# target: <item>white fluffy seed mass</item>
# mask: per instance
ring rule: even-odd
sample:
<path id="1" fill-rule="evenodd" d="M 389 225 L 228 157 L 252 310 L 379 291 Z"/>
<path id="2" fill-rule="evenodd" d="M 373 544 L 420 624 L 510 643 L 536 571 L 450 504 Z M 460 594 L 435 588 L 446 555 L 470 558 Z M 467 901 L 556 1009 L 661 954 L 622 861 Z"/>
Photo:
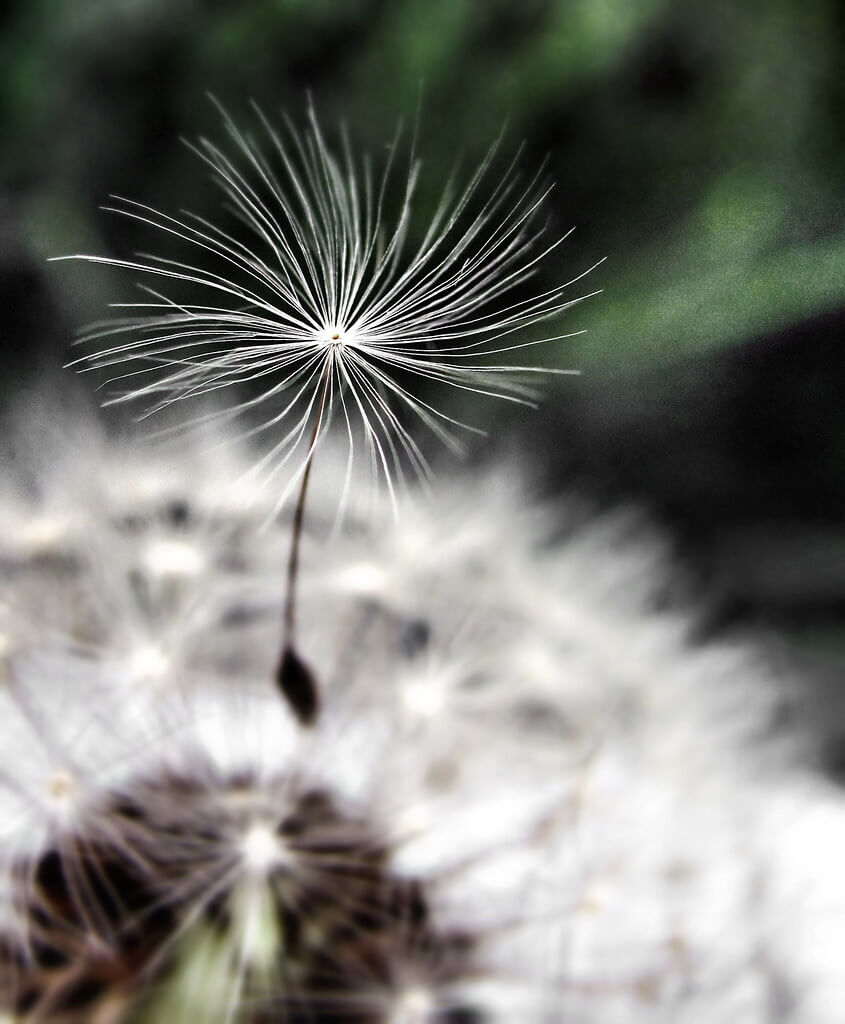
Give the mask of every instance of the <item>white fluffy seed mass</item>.
<path id="1" fill-rule="evenodd" d="M 237 486 L 248 474 L 235 455 L 171 449 L 169 462 L 88 429 L 4 467 L 0 534 L 0 1019 L 24 1022 L 450 1024 L 655 1024 L 831 1024 L 844 1018 L 845 812 L 837 790 L 801 766 L 800 739 L 777 729 L 791 686 L 745 643 L 693 640 L 693 617 L 667 597 L 672 576 L 657 542 L 632 515 L 587 516 L 573 503 L 540 507 L 510 464 L 440 480 L 430 495 L 411 495 L 396 521 L 389 504 L 373 498 L 332 533 L 337 487 L 315 480 L 303 544 L 298 647 L 320 687 L 320 714 L 303 726 L 274 686 L 289 520 L 265 526 L 274 500 Z M 329 479 L 345 462 L 324 445 L 315 464 Z"/>

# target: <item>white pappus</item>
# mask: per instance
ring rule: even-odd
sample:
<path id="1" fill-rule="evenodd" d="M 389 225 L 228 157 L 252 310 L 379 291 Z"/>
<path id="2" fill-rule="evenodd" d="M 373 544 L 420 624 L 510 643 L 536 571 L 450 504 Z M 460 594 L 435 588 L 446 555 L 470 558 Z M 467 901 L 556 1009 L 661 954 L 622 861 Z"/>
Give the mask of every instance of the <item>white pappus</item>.
<path id="1" fill-rule="evenodd" d="M 349 510 L 346 528 L 326 541 L 334 496 L 318 486 L 302 550 L 301 637 L 321 684 L 321 714 L 312 725 L 301 724 L 270 683 L 280 604 L 276 575 L 289 537 L 287 522 L 260 531 L 268 507 L 235 503 L 204 486 L 217 469 L 186 443 L 155 464 L 128 443 L 106 442 L 87 427 L 72 450 L 62 446 L 51 465 L 41 444 L 36 497 L 5 493 L 2 545 L 2 834 L 0 838 L 0 921 L 5 965 L 0 996 L 10 1020 L 24 1022 L 352 1021 L 398 1024 L 470 1022 L 833 1022 L 845 996 L 838 958 L 845 927 L 845 893 L 838 868 L 845 848 L 845 814 L 837 790 L 801 767 L 800 740 L 772 739 L 767 728 L 793 693 L 754 649 L 735 642 L 694 643 L 688 612 L 658 606 L 668 567 L 650 532 L 626 514 L 587 519 L 570 505 L 537 506 L 512 465 L 488 467 L 413 497 L 396 522 L 388 500 Z M 326 446 L 322 460 L 328 476 L 345 456 Z M 129 473 L 135 493 L 113 484 Z"/>
<path id="2" fill-rule="evenodd" d="M 124 198 L 106 209 L 153 228 L 186 254 L 181 258 L 144 254 L 132 260 L 81 254 L 67 258 L 115 266 L 143 275 L 147 301 L 113 304 L 130 314 L 94 325 L 78 340 L 90 349 L 71 365 L 109 372 L 110 403 L 142 403 L 147 414 L 240 385 L 251 385 L 252 393 L 198 419 L 247 420 L 246 434 L 269 438 L 267 450 L 249 471 L 276 487 L 279 508 L 306 472 L 310 454 L 334 418 L 344 425 L 350 467 L 358 442 L 391 494 L 408 461 L 421 477 L 429 473 L 426 457 L 406 423 L 406 413 L 454 450 L 462 448 L 454 428 L 473 429 L 426 400 L 415 386 L 424 381 L 518 402 L 532 399 L 531 375 L 573 373 L 569 370 L 503 364 L 500 355 L 574 336 L 556 331 L 524 340 L 515 339 L 587 297 L 568 298 L 567 290 L 595 268 L 583 271 L 571 280 L 538 290 L 534 283 L 539 268 L 572 232 L 547 241 L 543 204 L 551 190 L 537 175 L 525 182 L 513 164 L 493 181 L 494 146 L 461 190 L 450 179 L 421 235 L 413 218 L 420 164 L 413 155 L 397 204 L 392 202 L 400 133 L 396 134 L 382 178 L 376 182 L 369 159 L 355 160 L 345 135 L 340 157 L 327 144 L 312 109 L 308 131 L 301 133 L 288 121 L 278 129 L 259 111 L 263 143 L 223 116 L 232 155 L 205 137 L 190 147 L 210 171 L 241 231 L 238 237 L 193 212 L 183 211 L 178 218 Z M 163 295 L 155 287 L 177 290 Z"/>

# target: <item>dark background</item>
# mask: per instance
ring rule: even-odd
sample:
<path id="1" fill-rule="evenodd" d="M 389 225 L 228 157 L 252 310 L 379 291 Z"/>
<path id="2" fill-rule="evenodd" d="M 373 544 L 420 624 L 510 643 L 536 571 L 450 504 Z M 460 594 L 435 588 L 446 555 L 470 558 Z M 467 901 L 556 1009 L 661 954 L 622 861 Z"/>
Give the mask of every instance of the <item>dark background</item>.
<path id="1" fill-rule="evenodd" d="M 421 141 L 425 180 L 419 224 L 459 153 L 470 168 L 505 126 L 505 151 L 526 143 L 522 163 L 531 170 L 548 156 L 553 227 L 578 229 L 544 269 L 550 284 L 608 256 L 586 285 L 604 292 L 570 313 L 560 327 L 589 332 L 545 354 L 549 363 L 583 370 L 553 386 L 541 411 L 511 424 L 544 454 L 555 485 L 574 482 L 602 501 L 636 500 L 665 522 L 713 599 L 714 622 L 769 622 L 791 642 L 836 665 L 845 654 L 845 361 L 842 344 L 845 252 L 845 16 L 835 0 L 714 0 L 706 4 L 650 0 L 87 0 L 16 0 L 0 16 L 0 334 L 3 362 L 0 404 L 62 366 L 74 333 L 128 293 L 129 282 L 99 266 L 45 263 L 47 256 L 82 251 L 126 256 L 151 242 L 135 226 L 98 210 L 111 192 L 172 211 L 184 205 L 213 217 L 217 198 L 179 136 L 223 135 L 208 90 L 241 122 L 254 99 L 273 117 L 282 109 L 302 124 L 309 90 L 325 126 L 346 122 L 355 146 L 379 156 L 401 118 L 412 121 L 422 92 Z"/>

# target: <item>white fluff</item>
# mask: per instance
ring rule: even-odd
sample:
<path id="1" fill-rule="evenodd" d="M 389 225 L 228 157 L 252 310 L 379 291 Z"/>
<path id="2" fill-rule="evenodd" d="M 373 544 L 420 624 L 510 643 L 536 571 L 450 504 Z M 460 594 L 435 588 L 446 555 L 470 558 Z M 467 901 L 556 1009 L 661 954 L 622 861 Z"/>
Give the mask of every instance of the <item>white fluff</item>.
<path id="1" fill-rule="evenodd" d="M 233 501 L 218 464 L 185 447 L 172 449 L 167 469 L 127 442 L 106 443 L 85 426 L 68 446 L 40 450 L 34 488 L 16 487 L 30 472 L 19 462 L 8 467 L 2 501 L 0 860 L 0 930 L 25 947 L 33 925 L 22 903 L 35 861 L 50 847 L 81 858 L 91 837 L 117 842 L 106 806 L 110 794 L 128 794 L 186 831 L 172 855 L 192 865 L 190 900 L 199 912 L 215 893 L 228 892 L 234 916 L 218 976 L 226 981 L 273 959 L 279 940 L 266 918 L 273 871 L 299 871 L 300 857 L 273 832 L 298 784 L 320 787 L 389 847 L 392 873 L 422 881 L 436 928 L 479 936 L 471 972 L 444 980 L 439 963 L 409 960 L 388 985 L 357 994 L 389 1024 L 436 1024 L 452 1006 L 473 1006 L 485 1021 L 596 1024 L 621 1022 L 834 1024 L 845 1017 L 845 884 L 845 812 L 839 792 L 802 766 L 800 736 L 773 738 L 769 726 L 790 683 L 775 676 L 761 653 L 741 642 L 692 643 L 689 613 L 655 607 L 670 568 L 650 532 L 630 514 L 607 515 L 584 523 L 565 506 L 538 508 L 511 464 L 440 481 L 431 495 L 414 495 L 397 522 L 387 501 L 348 511 L 344 528 L 328 537 L 334 511 L 331 487 L 316 482 L 303 557 L 299 649 L 320 680 L 323 708 L 314 728 L 301 727 L 270 683 L 278 646 L 286 522 L 261 530 L 273 500 Z M 184 977 L 176 997 L 185 1021 L 203 1019 L 204 1005 Z M 243 1020 L 239 983 L 232 979 L 220 1019 Z M 204 796 L 186 801 L 165 780 L 192 778 Z M 222 780 L 249 775 L 248 793 L 232 794 Z M 195 956 L 203 941 L 186 927 L 182 939 Z M 296 978 L 273 978 L 280 1000 Z M 330 474 L 334 456 L 324 447 L 317 455 Z"/>

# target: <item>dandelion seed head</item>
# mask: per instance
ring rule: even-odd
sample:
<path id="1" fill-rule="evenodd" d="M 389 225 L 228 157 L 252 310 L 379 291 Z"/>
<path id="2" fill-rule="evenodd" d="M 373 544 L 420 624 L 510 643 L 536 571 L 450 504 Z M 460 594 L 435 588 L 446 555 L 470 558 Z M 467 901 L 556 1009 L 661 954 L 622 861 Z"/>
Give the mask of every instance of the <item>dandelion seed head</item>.
<path id="1" fill-rule="evenodd" d="M 690 644 L 689 611 L 653 602 L 667 571 L 663 549 L 648 527 L 624 514 L 569 518 L 570 503 L 533 511 L 512 464 L 442 477 L 395 521 L 388 497 L 376 495 L 365 514 L 353 503 L 347 528 L 326 539 L 311 529 L 302 550 L 302 640 L 323 687 L 321 718 L 303 728 L 270 683 L 281 606 L 268 561 L 281 563 L 287 524 L 257 529 L 266 507 L 212 503 L 196 481 L 214 480 L 217 455 L 182 442 L 164 491 L 153 480 L 130 497 L 109 492 L 68 449 L 49 463 L 77 467 L 82 479 L 64 492 L 74 528 L 60 544 L 61 556 L 0 559 L 0 629 L 12 642 L 0 704 L 0 1010 L 30 1021 L 131 1019 L 146 1024 L 195 1019 L 217 1024 L 346 1020 L 371 1024 L 495 1024 L 701 1023 L 771 1024 L 773 1000 L 789 997 L 793 1024 L 817 1024 L 845 1003 L 840 952 L 845 931 L 845 817 L 840 792 L 811 769 L 800 717 L 802 681 L 781 680 L 765 653 L 744 640 Z M 198 571 L 139 574 L 151 545 L 173 542 L 201 555 Z M 125 440 L 105 444 L 99 461 L 128 473 L 145 460 Z M 316 520 L 332 520 L 334 494 L 316 490 Z M 783 734 L 771 725 L 787 697 L 794 711 Z M 33 508 L 12 501 L 18 526 Z M 226 463 L 238 475 L 251 456 Z"/>

